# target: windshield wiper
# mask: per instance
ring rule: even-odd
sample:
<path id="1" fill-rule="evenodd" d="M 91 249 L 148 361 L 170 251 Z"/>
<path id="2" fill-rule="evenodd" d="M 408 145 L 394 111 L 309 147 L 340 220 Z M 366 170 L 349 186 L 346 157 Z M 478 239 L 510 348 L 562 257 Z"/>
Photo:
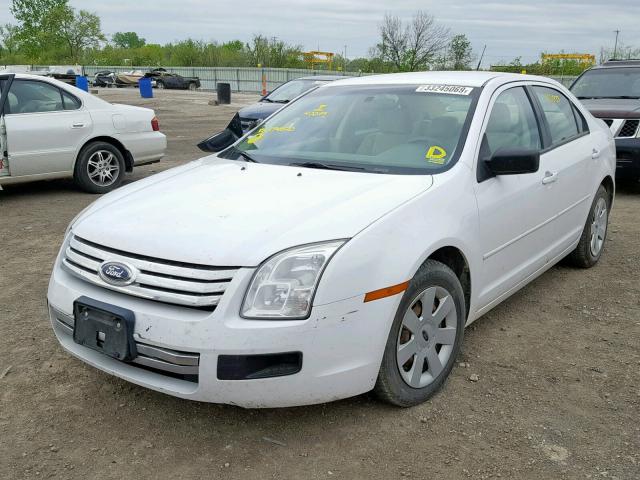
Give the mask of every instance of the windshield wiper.
<path id="1" fill-rule="evenodd" d="M 285 104 L 290 102 L 290 100 L 270 100 L 273 102 L 278 103 Z"/>
<path id="2" fill-rule="evenodd" d="M 269 103 L 273 103 L 274 101 L 266 97 L 264 98 L 262 98 L 261 101 L 264 101 Z"/>
<path id="3" fill-rule="evenodd" d="M 318 162 L 298 162 L 289 164 L 292 166 L 295 166 L 307 168 L 323 169 L 327 170 L 350 171 L 363 171 L 366 169 L 359 167 L 351 167 L 341 166 L 329 164 Z"/>
<path id="4" fill-rule="evenodd" d="M 240 156 L 241 156 L 247 161 L 253 163 L 258 163 L 252 156 L 244 151 L 237 149 L 236 149 Z"/>

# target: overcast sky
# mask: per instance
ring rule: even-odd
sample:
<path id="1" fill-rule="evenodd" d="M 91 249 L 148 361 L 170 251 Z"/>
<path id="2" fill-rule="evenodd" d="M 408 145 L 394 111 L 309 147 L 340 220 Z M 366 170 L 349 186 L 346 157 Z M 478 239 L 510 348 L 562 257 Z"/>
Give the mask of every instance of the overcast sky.
<path id="1" fill-rule="evenodd" d="M 238 39 L 246 41 L 255 33 L 278 37 L 288 42 L 301 45 L 306 49 L 342 52 L 346 44 L 348 58 L 366 55 L 369 48 L 378 41 L 378 25 L 386 12 L 408 18 L 418 9 L 426 10 L 455 33 L 465 33 L 470 39 L 477 54 L 487 45 L 484 64 L 497 63 L 522 56 L 524 62 L 535 61 L 541 51 L 556 52 L 582 52 L 598 54 L 601 46 L 613 47 L 616 29 L 620 29 L 620 42 L 640 47 L 640 0 L 404 0 L 400 1 L 384 0 L 177 0 L 106 0 L 71 0 L 72 5 L 95 12 L 101 17 L 103 30 L 108 36 L 117 31 L 136 31 L 149 42 L 160 43 L 188 38 L 223 41 Z M 13 20 L 6 6 L 11 0 L 0 0 L 0 24 Z"/>

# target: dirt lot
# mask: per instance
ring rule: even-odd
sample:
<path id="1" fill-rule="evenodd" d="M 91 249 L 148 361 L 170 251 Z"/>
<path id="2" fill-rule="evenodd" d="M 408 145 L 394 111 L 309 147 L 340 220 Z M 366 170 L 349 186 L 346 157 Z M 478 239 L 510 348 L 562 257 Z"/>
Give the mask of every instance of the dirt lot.
<path id="1" fill-rule="evenodd" d="M 515 479 L 640 478 L 640 187 L 620 187 L 604 258 L 597 267 L 584 272 L 559 265 L 481 319 L 467 331 L 461 359 L 444 389 L 429 403 L 410 409 L 390 408 L 367 395 L 326 405 L 278 410 L 251 410 L 179 400 L 132 385 L 82 364 L 61 350 L 48 324 L 45 297 L 50 270 L 68 222 L 95 197 L 77 191 L 68 180 L 7 187 L 0 194 L 0 478 L 139 479 L 240 478 L 244 479 L 387 478 L 508 478 Z M 211 94 L 161 92 L 154 100 L 142 100 L 132 91 L 101 91 L 104 99 L 154 107 L 169 141 L 169 152 L 163 163 L 139 168 L 128 182 L 199 157 L 194 143 L 225 125 L 238 106 L 216 107 L 206 105 Z M 254 101 L 256 96 L 235 96 L 241 102 Z M 473 373 L 480 377 L 475 383 L 468 379 Z"/>

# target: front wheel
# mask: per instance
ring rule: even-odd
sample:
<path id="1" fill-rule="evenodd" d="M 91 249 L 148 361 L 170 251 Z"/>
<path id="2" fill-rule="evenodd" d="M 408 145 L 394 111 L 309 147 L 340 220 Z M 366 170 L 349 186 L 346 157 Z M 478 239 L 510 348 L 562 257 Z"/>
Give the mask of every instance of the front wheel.
<path id="1" fill-rule="evenodd" d="M 576 248 L 569 256 L 570 262 L 575 266 L 582 268 L 589 268 L 595 265 L 599 260 L 603 252 L 608 228 L 609 213 L 611 206 L 611 199 L 609 194 L 602 184 L 598 190 L 594 199 L 580 239 Z"/>
<path id="2" fill-rule="evenodd" d="M 196 84 L 192 82 L 193 83 L 189 83 L 188 88 L 188 90 L 193 91 L 197 90 L 197 86 Z"/>
<path id="3" fill-rule="evenodd" d="M 125 163 L 122 153 L 114 146 L 105 142 L 93 142 L 83 148 L 78 157 L 75 169 L 74 178 L 79 187 L 88 192 L 100 194 L 106 193 L 118 187 L 121 183 L 123 179 L 125 171 Z"/>
<path id="4" fill-rule="evenodd" d="M 458 278 L 450 268 L 439 262 L 428 259 L 411 281 L 402 299 L 391 328 L 374 391 L 381 399 L 397 406 L 408 407 L 422 403 L 438 391 L 450 373 L 462 345 L 466 311 L 464 293 Z"/>
<path id="5" fill-rule="evenodd" d="M 156 84 L 157 89 L 165 89 L 165 84 L 162 82 L 161 81 L 157 81 Z"/>

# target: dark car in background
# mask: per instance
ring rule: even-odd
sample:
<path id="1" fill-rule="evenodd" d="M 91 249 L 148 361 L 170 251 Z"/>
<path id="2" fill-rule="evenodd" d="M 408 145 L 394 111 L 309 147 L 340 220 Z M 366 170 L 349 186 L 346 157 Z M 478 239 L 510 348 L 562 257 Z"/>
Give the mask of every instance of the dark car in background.
<path id="1" fill-rule="evenodd" d="M 258 103 L 243 108 L 238 112 L 243 132 L 250 130 L 260 121 L 265 119 L 280 108 L 285 104 L 302 94 L 319 85 L 345 78 L 344 76 L 328 75 L 318 75 L 314 76 L 303 77 L 289 81 L 279 86 L 269 93 L 260 99 Z"/>
<path id="2" fill-rule="evenodd" d="M 616 176 L 621 179 L 636 181 L 640 180 L 640 60 L 611 60 L 588 70 L 578 77 L 570 88 L 572 92 L 588 109 L 595 117 L 603 120 L 610 128 L 615 138 L 617 154 L 617 165 Z"/>
<path id="3" fill-rule="evenodd" d="M 345 76 L 329 75 L 318 75 L 314 76 L 303 77 L 289 81 L 281 85 L 260 99 L 258 103 L 242 108 L 232 119 L 225 129 L 200 142 L 197 146 L 204 152 L 216 152 L 219 144 L 225 144 L 231 136 L 236 139 L 241 137 L 247 132 L 255 127 L 266 118 L 300 95 L 310 91 L 316 87 L 333 81 L 346 78 Z"/>
<path id="4" fill-rule="evenodd" d="M 169 72 L 163 68 L 158 68 L 146 73 L 145 76 L 156 81 L 156 88 L 161 89 L 172 89 L 195 90 L 201 87 L 201 83 L 199 77 L 187 77 L 174 73 Z"/>

